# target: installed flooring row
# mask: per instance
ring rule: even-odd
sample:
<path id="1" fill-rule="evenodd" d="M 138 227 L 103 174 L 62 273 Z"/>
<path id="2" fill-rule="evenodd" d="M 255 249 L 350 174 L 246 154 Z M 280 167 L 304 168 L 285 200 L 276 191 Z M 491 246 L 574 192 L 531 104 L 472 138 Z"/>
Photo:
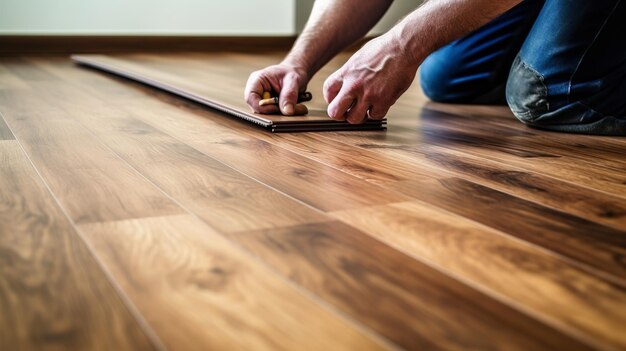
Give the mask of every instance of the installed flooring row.
<path id="1" fill-rule="evenodd" d="M 599 350 L 626 350 L 626 139 L 549 133 L 524 127 L 503 107 L 448 106 L 426 102 L 415 84 L 391 111 L 388 131 L 275 134 L 150 88 L 72 65 L 66 57 L 0 58 L 0 349 L 175 349 L 286 349 Z M 183 54 L 180 61 L 220 59 L 234 63 L 238 79 L 245 79 L 250 71 L 276 61 L 280 54 L 252 55 L 225 53 L 209 55 Z M 320 97 L 323 78 L 342 62 L 344 55 L 323 70 L 309 86 Z"/>

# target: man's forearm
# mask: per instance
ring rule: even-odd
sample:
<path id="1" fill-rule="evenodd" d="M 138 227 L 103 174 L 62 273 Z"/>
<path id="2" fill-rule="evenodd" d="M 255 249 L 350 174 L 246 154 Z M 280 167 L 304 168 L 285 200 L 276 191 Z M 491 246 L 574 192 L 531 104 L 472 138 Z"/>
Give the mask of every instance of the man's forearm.
<path id="1" fill-rule="evenodd" d="M 391 4 L 393 0 L 316 0 L 310 17 L 304 30 L 284 61 L 304 68 L 310 77 L 340 51 L 365 35 L 383 15 Z"/>
<path id="2" fill-rule="evenodd" d="M 407 54 L 413 57 L 421 62 L 432 52 L 444 45 L 469 33 L 497 17 L 521 2 L 521 0 L 430 0 L 406 17 L 390 30 L 390 34 L 397 40 L 401 42 L 401 47 L 405 48 Z"/>

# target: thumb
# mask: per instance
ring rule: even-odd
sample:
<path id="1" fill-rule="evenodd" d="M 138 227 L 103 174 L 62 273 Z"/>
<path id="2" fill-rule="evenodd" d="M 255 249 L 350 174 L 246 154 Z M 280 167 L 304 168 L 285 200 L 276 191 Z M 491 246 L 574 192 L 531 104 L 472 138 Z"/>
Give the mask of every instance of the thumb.
<path id="1" fill-rule="evenodd" d="M 297 104 L 297 100 L 299 91 L 299 84 L 297 76 L 293 74 L 289 74 L 284 77 L 280 93 L 279 100 L 280 105 L 279 107 L 283 115 L 293 115 L 295 112 L 295 105 Z"/>

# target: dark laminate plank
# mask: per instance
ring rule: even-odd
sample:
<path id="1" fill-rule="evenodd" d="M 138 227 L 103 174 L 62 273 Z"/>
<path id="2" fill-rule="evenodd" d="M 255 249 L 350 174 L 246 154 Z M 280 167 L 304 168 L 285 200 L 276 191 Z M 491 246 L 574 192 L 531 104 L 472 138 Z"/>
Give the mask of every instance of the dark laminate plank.
<path id="1" fill-rule="evenodd" d="M 345 311 L 354 318 L 362 322 L 405 349 L 439 349 L 520 350 L 589 349 L 589 347 L 453 279 L 341 222 L 330 222 L 248 232 L 229 233 L 229 237 L 244 246 L 295 282 Z"/>
<path id="2" fill-rule="evenodd" d="M 57 205 L 16 141 L 0 141 L 0 350 L 146 350 L 155 348 L 126 307 L 72 226 Z"/>
<path id="3" fill-rule="evenodd" d="M 321 306 L 300 291 L 244 253 L 199 220 L 190 215 L 171 216 L 79 225 L 98 255 L 161 338 L 168 348 L 184 350 L 327 350 L 381 350 L 390 348 L 378 339 L 356 328 L 354 324 Z"/>
<path id="4" fill-rule="evenodd" d="M 621 327 L 626 321 L 626 316 L 622 311 L 626 301 L 626 288 L 588 273 L 575 265 L 540 248 L 498 233 L 491 229 L 470 220 L 435 208 L 426 203 L 410 202 L 339 212 L 333 214 L 339 219 L 367 233 L 401 251 L 419 258 L 481 289 L 521 308 L 535 317 L 576 337 L 607 349 L 626 347 L 626 336 Z"/>
<path id="5" fill-rule="evenodd" d="M 195 67 L 179 62 L 179 60 L 161 56 L 131 55 L 106 56 L 102 55 L 77 55 L 71 57 L 74 61 L 83 65 L 124 77 L 185 98 L 227 113 L 231 116 L 264 126 L 272 131 L 298 131 L 350 129 L 357 130 L 365 128 L 372 129 L 378 128 L 382 130 L 386 121 L 366 121 L 367 126 L 350 124 L 344 121 L 331 120 L 324 110 L 309 110 L 305 116 L 283 116 L 279 114 L 269 114 L 264 115 L 253 113 L 241 97 L 241 93 L 245 86 L 245 79 L 233 79 L 233 75 L 230 73 L 232 62 L 228 60 L 197 60 Z M 206 84 L 207 81 L 220 82 L 216 84 Z M 218 59 L 224 55 L 217 54 Z"/>

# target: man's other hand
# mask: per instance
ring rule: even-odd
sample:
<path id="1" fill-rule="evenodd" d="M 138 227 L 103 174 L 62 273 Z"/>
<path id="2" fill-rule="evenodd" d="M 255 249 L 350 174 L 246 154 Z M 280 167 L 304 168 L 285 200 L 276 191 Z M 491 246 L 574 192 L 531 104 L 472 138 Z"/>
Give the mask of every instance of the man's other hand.
<path id="1" fill-rule="evenodd" d="M 324 98 L 329 105 L 327 110 L 330 117 L 337 120 L 345 120 L 353 124 L 363 123 L 368 117 L 377 120 L 384 118 L 390 108 L 403 93 L 408 89 L 415 77 L 419 64 L 418 60 L 409 54 L 392 32 L 388 33 L 370 41 L 358 51 L 337 71 L 330 76 L 324 83 Z"/>
<path id="2" fill-rule="evenodd" d="M 253 72 L 249 77 L 244 94 L 245 100 L 255 113 L 270 114 L 282 113 L 284 115 L 290 115 L 307 113 L 304 110 L 296 108 L 298 94 L 305 91 L 307 85 L 309 80 L 305 70 L 289 64 L 281 63 L 281 64 L 270 66 L 261 70 Z M 279 95 L 279 102 L 280 106 L 274 105 L 269 105 L 259 106 L 259 103 L 265 91 L 274 93 Z"/>

